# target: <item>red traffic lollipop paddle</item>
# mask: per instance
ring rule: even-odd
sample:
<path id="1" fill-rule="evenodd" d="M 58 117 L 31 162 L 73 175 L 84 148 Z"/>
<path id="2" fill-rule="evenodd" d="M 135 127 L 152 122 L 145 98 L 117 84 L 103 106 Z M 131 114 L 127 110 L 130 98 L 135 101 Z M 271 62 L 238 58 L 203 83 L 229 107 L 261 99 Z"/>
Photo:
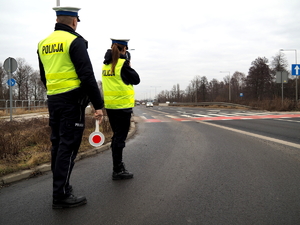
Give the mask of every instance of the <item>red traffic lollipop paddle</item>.
<path id="1" fill-rule="evenodd" d="M 96 128 L 94 132 L 90 134 L 89 138 L 89 142 L 92 146 L 97 147 L 101 146 L 104 142 L 105 138 L 103 134 L 99 131 L 99 122 L 100 121 L 96 120 Z"/>

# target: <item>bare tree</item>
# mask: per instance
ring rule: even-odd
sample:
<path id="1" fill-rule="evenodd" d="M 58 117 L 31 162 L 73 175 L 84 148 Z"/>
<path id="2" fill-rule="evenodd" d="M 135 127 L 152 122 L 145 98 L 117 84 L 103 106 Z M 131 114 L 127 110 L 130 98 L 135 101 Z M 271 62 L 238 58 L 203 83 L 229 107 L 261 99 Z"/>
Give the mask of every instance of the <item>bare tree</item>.
<path id="1" fill-rule="evenodd" d="M 191 84 L 195 94 L 194 93 L 195 98 L 195 102 L 198 102 L 198 100 L 200 96 L 200 90 L 201 76 L 198 75 L 197 74 L 191 82 Z"/>
<path id="2" fill-rule="evenodd" d="M 175 101 L 177 92 L 177 88 L 176 85 L 173 85 L 172 89 L 171 90 L 171 96 L 170 101 Z"/>
<path id="3" fill-rule="evenodd" d="M 14 75 L 13 76 L 18 86 L 18 98 L 19 100 L 24 99 L 28 99 L 29 97 L 28 93 L 29 89 L 29 78 L 33 71 L 32 67 L 27 64 L 24 58 L 17 58 L 16 60 L 18 64 L 18 67 Z"/>
<path id="4" fill-rule="evenodd" d="M 1 83 L 0 88 L 0 99 L 4 99 L 8 96 L 7 95 L 9 89 L 6 83 L 7 78 L 6 73 L 2 65 L 2 63 L 0 63 L 0 85 Z"/>
<path id="5" fill-rule="evenodd" d="M 288 63 L 284 53 L 280 52 L 273 57 L 272 56 L 271 67 L 271 72 L 274 78 L 273 87 L 274 88 L 272 88 L 274 96 L 278 96 L 277 97 L 281 96 L 282 92 L 282 88 L 280 83 L 276 83 L 275 80 L 276 72 L 279 71 L 288 72 L 286 73 L 290 74 L 287 68 L 288 67 Z M 293 79 L 288 79 L 288 82 L 282 87 L 284 87 L 284 91 L 285 97 L 292 98 L 295 96 L 295 91 L 296 79 L 292 80 Z"/>
<path id="6" fill-rule="evenodd" d="M 202 78 L 201 76 L 200 85 L 200 93 L 202 98 L 201 99 L 202 101 L 206 101 L 208 89 L 208 82 L 206 77 L 204 75 Z"/>
<path id="7" fill-rule="evenodd" d="M 194 92 L 191 82 L 187 87 L 185 91 L 186 97 L 186 102 L 192 102 L 193 100 L 192 101 L 194 93 Z"/>
<path id="8" fill-rule="evenodd" d="M 180 101 L 181 97 L 180 85 L 178 83 L 177 86 L 177 92 L 175 101 Z"/>
<path id="9" fill-rule="evenodd" d="M 158 98 L 158 102 L 160 102 L 161 103 L 166 101 L 165 92 L 166 91 L 160 91 L 157 98 Z"/>
<path id="10" fill-rule="evenodd" d="M 157 96 L 158 96 L 158 102 L 163 102 L 170 101 L 172 99 L 171 95 L 172 97 L 171 91 L 165 90 L 161 91 Z"/>
<path id="11" fill-rule="evenodd" d="M 225 99 L 229 100 L 229 91 L 231 79 L 230 75 L 226 75 L 223 79 L 224 84 L 223 88 L 223 92 L 224 96 L 227 96 Z"/>
<path id="12" fill-rule="evenodd" d="M 29 87 L 29 94 L 28 99 L 33 100 L 45 100 L 46 98 L 46 89 L 40 78 L 39 71 L 35 71 L 30 75 L 28 84 L 30 84 Z"/>
<path id="13" fill-rule="evenodd" d="M 232 75 L 231 81 L 232 95 L 232 97 L 231 95 L 233 101 L 238 99 L 239 98 L 239 94 L 243 92 L 243 88 L 245 87 L 245 78 L 246 78 L 245 74 L 237 71 Z"/>
<path id="14" fill-rule="evenodd" d="M 272 56 L 271 66 L 272 70 L 279 71 L 287 71 L 287 69 L 288 63 L 284 53 L 280 52 L 277 54 L 273 57 Z"/>
<path id="15" fill-rule="evenodd" d="M 220 85 L 217 79 L 214 79 L 208 83 L 209 100 L 210 101 L 215 101 L 217 97 L 219 94 Z"/>
<path id="16" fill-rule="evenodd" d="M 258 58 L 254 60 L 251 64 L 252 66 L 250 67 L 248 75 L 246 79 L 247 88 L 253 99 L 254 100 L 262 100 L 263 98 L 267 98 L 271 96 L 272 79 L 271 71 L 268 65 L 267 66 L 268 60 L 268 59 L 264 57 L 263 58 L 259 57 Z"/>

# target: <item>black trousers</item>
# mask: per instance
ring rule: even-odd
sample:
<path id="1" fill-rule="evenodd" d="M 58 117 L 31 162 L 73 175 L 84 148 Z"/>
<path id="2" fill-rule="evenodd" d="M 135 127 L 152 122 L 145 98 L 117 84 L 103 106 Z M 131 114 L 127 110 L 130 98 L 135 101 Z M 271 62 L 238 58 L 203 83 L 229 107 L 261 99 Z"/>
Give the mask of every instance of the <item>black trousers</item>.
<path id="1" fill-rule="evenodd" d="M 48 100 L 49 118 L 49 124 L 52 130 L 51 137 L 52 146 L 51 153 L 51 167 L 53 175 L 53 198 L 63 198 L 69 196 L 70 194 L 68 191 L 69 181 L 73 167 L 74 167 L 74 161 L 77 155 L 81 142 L 84 129 L 85 115 L 84 108 L 77 103 L 69 103 L 61 101 L 52 101 Z"/>
<path id="2" fill-rule="evenodd" d="M 123 158 L 123 148 L 125 147 L 125 143 L 129 130 L 132 111 L 132 109 L 120 109 L 116 110 L 110 109 L 106 109 L 110 124 L 113 131 L 113 135 L 111 144 L 113 163 L 114 168 L 117 168 L 120 163 L 122 162 Z"/>

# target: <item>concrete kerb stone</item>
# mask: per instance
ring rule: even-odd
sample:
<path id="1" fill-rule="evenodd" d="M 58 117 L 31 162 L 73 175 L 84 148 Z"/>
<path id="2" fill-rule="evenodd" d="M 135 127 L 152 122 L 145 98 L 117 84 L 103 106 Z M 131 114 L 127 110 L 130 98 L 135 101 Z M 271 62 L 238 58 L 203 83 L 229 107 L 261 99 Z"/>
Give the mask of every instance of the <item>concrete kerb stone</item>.
<path id="1" fill-rule="evenodd" d="M 35 176 L 44 172 L 47 172 L 51 170 L 51 163 L 47 163 L 42 165 L 38 166 L 33 169 L 26 170 L 6 175 L 7 176 L 0 177 L 0 185 L 5 185 L 25 179 L 31 178 Z M 106 143 L 106 144 L 99 147 L 93 148 L 85 152 L 79 153 L 78 154 L 75 160 L 76 161 L 80 160 L 99 153 L 107 150 L 110 149 L 110 144 L 112 143 Z M 131 121 L 131 126 L 128 135 L 127 139 L 131 138 L 135 133 L 136 129 L 135 123 L 133 119 Z"/>

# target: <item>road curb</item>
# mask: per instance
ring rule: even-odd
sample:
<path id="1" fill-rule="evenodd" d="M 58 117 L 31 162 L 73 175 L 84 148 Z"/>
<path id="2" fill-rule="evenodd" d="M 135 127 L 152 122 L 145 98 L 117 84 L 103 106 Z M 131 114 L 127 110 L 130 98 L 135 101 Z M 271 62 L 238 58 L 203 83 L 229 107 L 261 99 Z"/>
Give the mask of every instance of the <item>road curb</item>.
<path id="1" fill-rule="evenodd" d="M 43 173 L 51 170 L 51 165 L 50 163 L 46 163 L 31 169 L 17 172 L 0 177 L 0 185 L 8 185 L 8 184 L 22 180 L 31 178 Z M 110 145 L 111 143 L 110 142 L 99 147 L 93 148 L 87 151 L 79 153 L 78 154 L 75 160 L 75 162 L 91 156 L 110 149 Z M 135 123 L 132 119 L 130 128 L 127 139 L 131 138 L 135 133 L 136 132 L 136 128 Z"/>

